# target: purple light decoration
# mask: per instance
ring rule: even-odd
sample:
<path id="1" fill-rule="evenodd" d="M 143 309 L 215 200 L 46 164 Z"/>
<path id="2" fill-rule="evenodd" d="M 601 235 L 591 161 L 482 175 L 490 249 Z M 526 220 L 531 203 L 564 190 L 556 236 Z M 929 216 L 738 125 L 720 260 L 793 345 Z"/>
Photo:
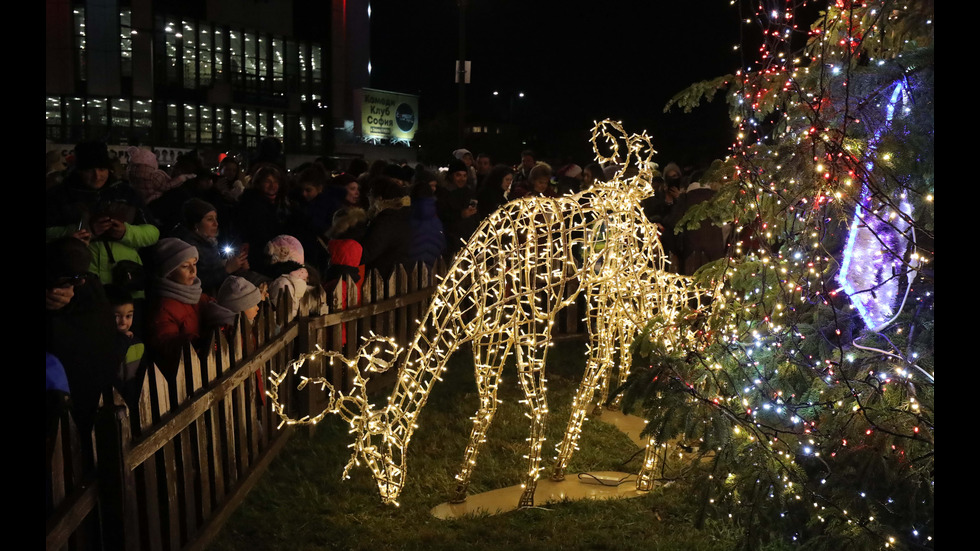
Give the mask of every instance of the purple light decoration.
<path id="1" fill-rule="evenodd" d="M 866 326 L 873 331 L 880 331 L 895 315 L 894 306 L 902 274 L 907 270 L 903 258 L 909 243 L 907 235 L 909 228 L 908 218 L 911 213 L 911 206 L 903 194 L 899 202 L 899 208 L 905 216 L 901 216 L 886 206 L 874 206 L 868 188 L 865 182 L 858 202 L 845 245 L 841 269 L 837 278 L 859 313 Z M 882 130 L 891 122 L 898 99 L 906 91 L 900 80 L 893 90 L 886 109 L 885 125 L 877 129 L 869 143 L 869 154 L 874 154 Z M 874 165 L 870 159 L 866 166 L 870 174 Z"/>

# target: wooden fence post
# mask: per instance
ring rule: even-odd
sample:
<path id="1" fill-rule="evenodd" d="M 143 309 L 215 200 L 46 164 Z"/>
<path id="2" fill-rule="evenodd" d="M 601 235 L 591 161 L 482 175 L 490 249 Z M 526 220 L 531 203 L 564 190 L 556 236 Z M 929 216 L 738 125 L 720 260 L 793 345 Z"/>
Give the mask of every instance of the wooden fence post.
<path id="1" fill-rule="evenodd" d="M 110 550 L 139 550 L 138 512 L 137 507 L 135 474 L 126 467 L 125 454 L 130 447 L 132 433 L 125 401 L 118 392 L 113 389 L 112 404 L 100 409 L 96 418 L 95 429 L 98 460 L 97 470 L 99 482 L 99 497 L 100 501 L 103 547 Z"/>

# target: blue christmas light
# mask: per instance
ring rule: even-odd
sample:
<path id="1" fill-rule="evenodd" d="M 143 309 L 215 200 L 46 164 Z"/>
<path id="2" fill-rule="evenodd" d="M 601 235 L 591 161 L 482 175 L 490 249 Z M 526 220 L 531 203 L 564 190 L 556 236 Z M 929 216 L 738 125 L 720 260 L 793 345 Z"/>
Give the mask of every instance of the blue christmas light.
<path id="1" fill-rule="evenodd" d="M 874 331 L 878 331 L 891 320 L 895 313 L 893 308 L 899 285 L 899 276 L 904 270 L 903 256 L 909 241 L 906 236 L 909 226 L 907 221 L 911 215 L 911 205 L 904 196 L 900 198 L 899 209 L 904 216 L 874 210 L 869 189 L 865 182 L 858 202 L 845 245 L 842 264 L 838 279 L 867 327 Z M 885 125 L 877 129 L 869 143 L 869 156 L 874 157 L 878 141 L 884 128 L 891 123 L 898 99 L 908 93 L 900 80 L 895 86 L 887 104 Z M 874 160 L 869 160 L 865 166 L 870 174 L 874 166 Z"/>

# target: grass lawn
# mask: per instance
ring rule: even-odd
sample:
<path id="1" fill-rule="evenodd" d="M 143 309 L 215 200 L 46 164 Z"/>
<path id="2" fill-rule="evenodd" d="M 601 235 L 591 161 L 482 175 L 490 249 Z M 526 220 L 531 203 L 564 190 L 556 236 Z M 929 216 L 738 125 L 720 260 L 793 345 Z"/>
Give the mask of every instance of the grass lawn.
<path id="1" fill-rule="evenodd" d="M 336 416 L 321 424 L 312 438 L 301 427 L 212 544 L 210 549 L 259 551 L 269 549 L 311 550 L 322 549 L 378 550 L 399 549 L 569 549 L 722 550 L 738 548 L 739 530 L 734 526 L 710 520 L 702 531 L 692 525 L 698 506 L 682 481 L 634 499 L 553 503 L 499 515 L 440 520 L 430 515 L 430 508 L 448 500 L 478 404 L 470 353 L 466 348 L 451 358 L 444 382 L 437 383 L 422 414 L 408 451 L 408 479 L 398 507 L 383 505 L 368 468 L 353 469 L 351 480 L 340 482 L 341 472 L 349 457 L 347 428 Z M 470 488 L 470 494 L 518 484 L 526 465 L 528 422 L 513 365 L 505 371 L 500 392 L 501 404 L 478 460 Z M 564 341 L 554 347 L 547 360 L 550 416 L 543 465 L 547 474 L 570 412 L 571 397 L 584 370 L 584 344 Z M 609 425 L 590 419 L 585 425 L 578 450 L 567 472 L 614 470 L 636 473 L 643 453 L 624 435 Z"/>

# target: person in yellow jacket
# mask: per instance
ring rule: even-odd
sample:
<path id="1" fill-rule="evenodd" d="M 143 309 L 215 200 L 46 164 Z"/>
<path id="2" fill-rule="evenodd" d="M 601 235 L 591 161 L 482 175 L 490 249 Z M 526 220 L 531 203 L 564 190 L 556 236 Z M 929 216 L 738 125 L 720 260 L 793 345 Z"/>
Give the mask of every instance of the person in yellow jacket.
<path id="1" fill-rule="evenodd" d="M 72 236 L 86 243 L 92 255 L 90 271 L 98 276 L 103 283 L 113 283 L 125 287 L 137 302 L 137 319 L 145 290 L 141 259 L 138 249 L 155 244 L 160 238 L 159 229 L 145 220 L 141 197 L 125 182 L 114 180 L 109 169 L 110 161 L 105 144 L 100 142 L 81 142 L 75 146 L 75 165 L 63 183 L 49 189 L 46 202 L 46 242 L 65 236 Z"/>

